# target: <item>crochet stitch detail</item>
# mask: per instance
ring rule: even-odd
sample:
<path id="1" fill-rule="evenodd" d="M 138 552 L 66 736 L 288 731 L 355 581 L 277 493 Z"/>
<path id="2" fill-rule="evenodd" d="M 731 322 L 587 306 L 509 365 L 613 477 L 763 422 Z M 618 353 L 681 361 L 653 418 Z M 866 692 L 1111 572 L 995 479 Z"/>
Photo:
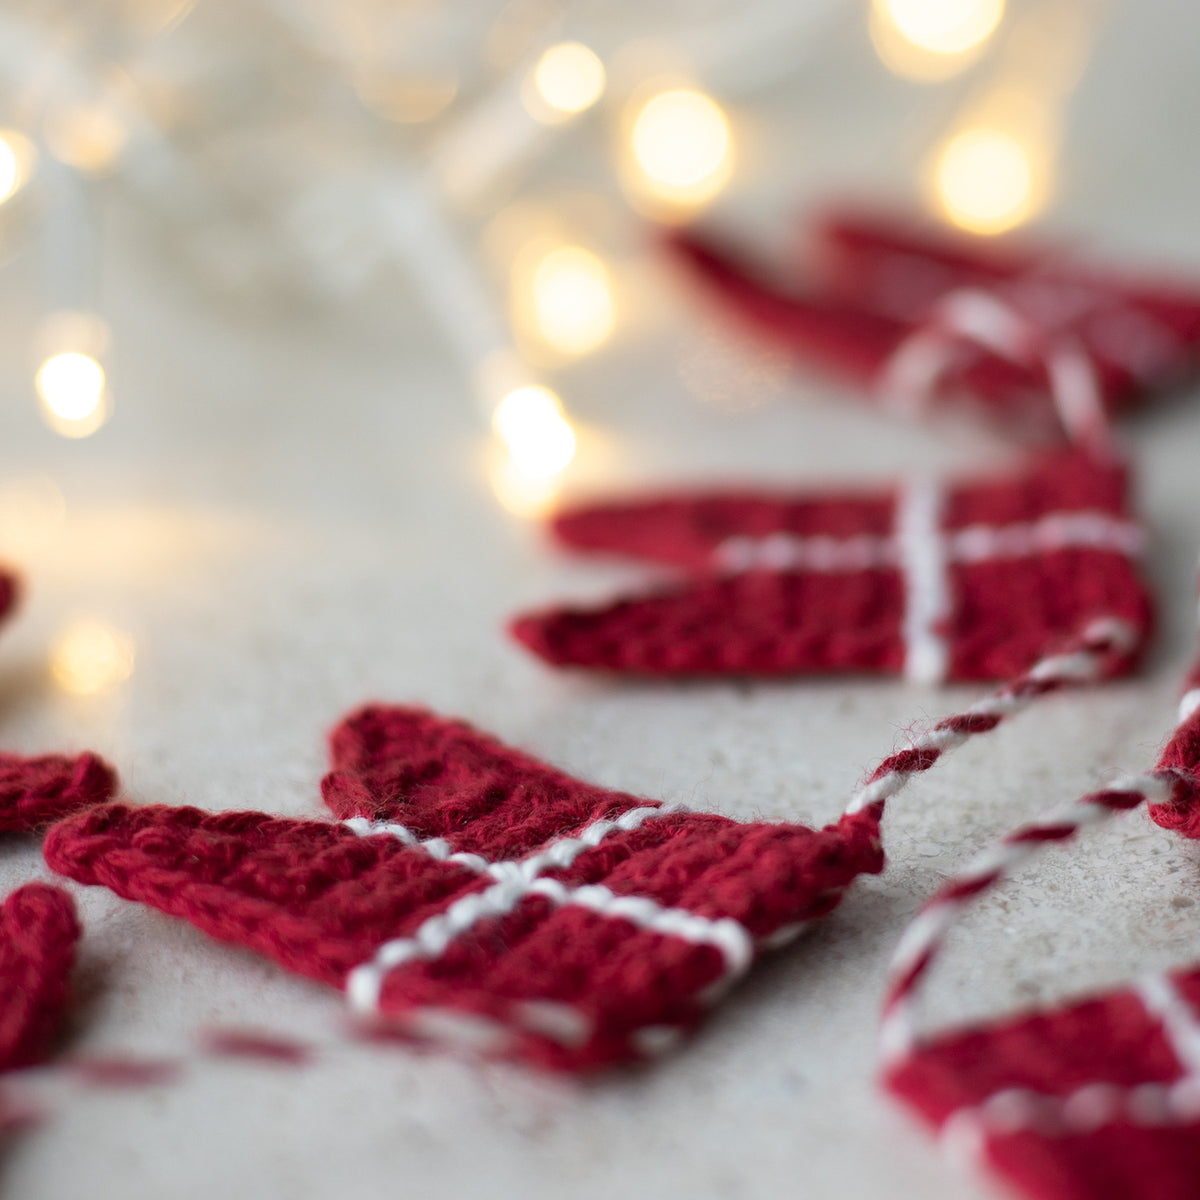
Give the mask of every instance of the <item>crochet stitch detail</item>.
<path id="1" fill-rule="evenodd" d="M 254 949 L 289 969 L 348 991 L 355 1007 L 410 1035 L 455 1039 L 481 1051 L 577 1071 L 656 1052 L 688 1029 L 758 953 L 834 907 L 853 877 L 883 868 L 875 816 L 854 814 L 820 831 L 788 824 L 743 824 L 714 815 L 683 812 L 579 782 L 460 723 L 417 709 L 373 706 L 352 715 L 332 735 L 333 766 L 323 794 L 341 823 L 275 818 L 259 813 L 205 813 L 193 808 L 105 806 L 70 818 L 51 829 L 44 852 L 53 869 L 83 883 L 98 884 L 187 920 L 212 936 Z"/>
<path id="2" fill-rule="evenodd" d="M 57 755 L 29 757 L 0 753 L 0 832 L 31 832 L 83 808 L 102 803 L 112 798 L 117 788 L 116 772 L 94 753 L 86 752 L 74 758 Z"/>
<path id="3" fill-rule="evenodd" d="M 1023 472 L 950 487 L 939 497 L 928 488 L 794 494 L 750 492 L 685 493 L 587 506 L 562 512 L 551 526 L 557 539 L 575 550 L 617 553 L 682 569 L 684 581 L 593 608 L 563 607 L 519 616 L 510 627 L 515 638 L 552 664 L 666 675 L 741 673 L 772 675 L 830 671 L 903 672 L 917 679 L 987 680 L 1012 678 L 1101 616 L 1125 620 L 1139 635 L 1127 654 L 1111 661 L 1111 674 L 1132 668 L 1149 632 L 1152 601 L 1133 563 L 1142 535 L 1129 507 L 1127 471 L 1121 464 L 1068 449 L 1039 456 Z"/>
<path id="4" fill-rule="evenodd" d="M 7 897 L 0 909 L 0 1071 L 27 1066 L 41 1061 L 49 1050 L 69 998 L 69 977 L 80 932 L 71 898 L 60 888 L 38 883 L 23 886 Z"/>

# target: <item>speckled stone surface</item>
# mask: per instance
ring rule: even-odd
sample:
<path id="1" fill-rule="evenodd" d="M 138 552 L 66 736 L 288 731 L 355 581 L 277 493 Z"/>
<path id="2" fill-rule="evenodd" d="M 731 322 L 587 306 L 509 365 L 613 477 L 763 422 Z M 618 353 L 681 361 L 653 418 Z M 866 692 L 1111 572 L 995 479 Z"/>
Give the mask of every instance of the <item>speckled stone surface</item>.
<path id="1" fill-rule="evenodd" d="M 347 708 L 369 698 L 419 702 L 462 716 L 571 771 L 604 784 L 737 817 L 828 821 L 858 780 L 917 723 L 956 709 L 979 693 L 849 679 L 788 683 L 638 684 L 551 673 L 501 636 L 508 613 L 552 598 L 597 596 L 642 572 L 557 558 L 529 524 L 498 506 L 486 478 L 486 434 L 464 380 L 414 296 L 397 285 L 318 312 L 259 297 L 218 300 L 193 287 L 117 195 L 106 204 L 106 305 L 120 351 L 114 420 L 92 440 L 69 444 L 44 431 L 24 387 L 38 273 L 32 255 L 6 265 L 0 312 L 0 489 L 49 475 L 66 496 L 65 523 L 44 535 L 0 520 L 0 549 L 28 575 L 26 606 L 0 641 L 0 739 L 15 751 L 95 749 L 116 763 L 132 800 L 316 814 L 326 731 Z M 432 1055 L 346 1044 L 303 1070 L 210 1062 L 172 1086 L 72 1098 L 49 1123 L 5 1149 L 4 1186 L 22 1200 L 391 1196 L 599 1200 L 606 1197 L 969 1200 L 992 1192 L 954 1172 L 872 1085 L 874 1021 L 889 951 L 922 898 L 993 835 L 1122 771 L 1147 767 L 1169 727 L 1194 620 L 1193 579 L 1200 529 L 1200 391 L 1129 426 L 1153 539 L 1148 563 L 1164 606 L 1161 633 L 1142 676 L 1087 695 L 1061 695 L 968 747 L 907 790 L 887 816 L 888 872 L 859 882 L 834 916 L 756 971 L 683 1051 L 648 1069 L 579 1084 Z M 873 479 L 908 466 L 968 468 L 1004 458 L 1004 445 L 971 429 L 928 431 L 883 423 L 826 386 L 781 374 L 768 357 L 734 348 L 669 290 L 665 317 L 557 381 L 582 426 L 578 489 L 677 479 Z M 957 929 L 930 990 L 929 1020 L 952 1022 L 1200 958 L 1200 852 L 1137 816 L 1115 823 L 1077 852 L 1051 854 Z M 1200 272 L 1200 168 L 1180 152 L 1187 132 L 1172 90 L 1191 86 L 1193 56 L 1173 42 L 1174 21 L 1196 42 L 1200 20 L 1177 4 L 1153 16 L 1117 11 L 1078 101 L 1053 228 L 1080 232 L 1118 256 L 1149 255 Z M 343 1020 L 338 996 L 102 891 L 78 892 L 85 929 L 70 1047 L 88 1052 L 176 1053 L 202 1025 L 253 1025 L 329 1040 Z M 126 684 L 95 698 L 58 692 L 44 666 L 54 634 L 77 614 L 108 620 L 135 638 L 137 667 Z M 869 181 L 871 132 L 832 148 L 814 140 L 810 161 L 818 178 Z M 742 213 L 780 229 L 785 197 L 817 188 L 795 163 Z M 28 840 L 0 844 L 0 887 L 46 874 Z M 1125 79 L 1139 79 L 1136 122 L 1116 100 Z"/>

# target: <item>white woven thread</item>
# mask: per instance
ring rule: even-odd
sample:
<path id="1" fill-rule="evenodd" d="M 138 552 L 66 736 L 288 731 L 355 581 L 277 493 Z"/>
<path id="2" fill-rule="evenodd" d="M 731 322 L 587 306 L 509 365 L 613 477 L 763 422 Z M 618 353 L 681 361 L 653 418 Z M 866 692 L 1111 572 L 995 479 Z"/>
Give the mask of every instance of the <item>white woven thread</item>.
<path id="1" fill-rule="evenodd" d="M 941 491 L 932 481 L 920 480 L 909 484 L 901 494 L 897 505 L 896 532 L 905 587 L 905 608 L 902 627 L 905 649 L 905 675 L 916 682 L 933 683 L 943 679 L 947 670 L 948 650 L 945 636 L 940 627 L 948 615 L 950 602 L 944 550 L 939 525 L 943 497 Z"/>
<path id="2" fill-rule="evenodd" d="M 1087 548 L 1110 551 L 1132 558 L 1144 550 L 1144 533 L 1138 525 L 1096 510 L 1053 512 L 1031 522 L 1016 522 L 1003 526 L 976 525 L 942 532 L 943 553 L 947 562 L 975 563 L 997 559 L 1020 558 L 1073 548 Z M 900 567 L 902 559 L 898 540 L 894 536 L 860 534 L 845 538 L 822 535 L 801 536 L 778 531 L 761 539 L 738 535 L 721 543 L 714 552 L 714 561 L 721 569 L 736 572 L 758 569 L 843 573 Z"/>
<path id="3" fill-rule="evenodd" d="M 449 853 L 444 839 L 419 839 L 406 826 L 357 818 L 343 823 L 361 836 L 380 834 L 396 838 L 406 845 L 432 853 L 436 857 L 492 876 L 497 882 L 485 890 L 462 897 L 444 911 L 426 920 L 410 937 L 393 939 L 380 946 L 371 959 L 350 971 L 345 987 L 351 1007 L 363 1014 L 377 1013 L 383 982 L 389 971 L 408 962 L 439 958 L 452 943 L 480 921 L 507 914 L 529 895 L 542 895 L 558 906 L 575 904 L 616 919 L 623 919 L 648 930 L 719 949 L 726 963 L 720 984 L 726 985 L 745 971 L 753 957 L 754 939 L 747 929 L 732 918 L 710 919 L 681 909 L 669 908 L 648 897 L 619 895 L 600 885 L 573 887 L 543 876 L 542 871 L 568 868 L 582 852 L 597 846 L 611 833 L 632 831 L 646 821 L 681 811 L 680 805 L 631 808 L 615 818 L 596 820 L 577 836 L 560 839 L 525 860 L 492 863 L 476 854 Z"/>
<path id="4" fill-rule="evenodd" d="M 1168 974 L 1158 974 L 1144 979 L 1136 985 L 1135 990 L 1146 1011 L 1157 1019 L 1173 1054 L 1189 1075 L 1200 1077 L 1200 1023 L 1192 1006 L 1180 992 Z"/>

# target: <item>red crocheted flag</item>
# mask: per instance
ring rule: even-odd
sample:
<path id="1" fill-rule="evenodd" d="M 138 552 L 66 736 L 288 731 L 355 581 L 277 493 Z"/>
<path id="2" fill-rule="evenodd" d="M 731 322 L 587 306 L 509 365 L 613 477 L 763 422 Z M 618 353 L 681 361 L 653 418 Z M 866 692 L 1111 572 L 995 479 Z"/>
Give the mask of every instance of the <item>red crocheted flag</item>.
<path id="1" fill-rule="evenodd" d="M 1194 371 L 1200 354 L 1200 292 L 1175 282 L 1105 272 L 1065 258 L 1060 252 L 956 235 L 895 220 L 839 214 L 817 225 L 813 235 L 812 278 L 804 285 L 752 266 L 719 240 L 691 231 L 673 234 L 668 243 L 679 260 L 738 316 L 758 331 L 891 402 L 910 409 L 934 399 L 944 404 L 964 397 L 1010 426 L 1049 426 L 1055 414 L 1049 401 L 1055 385 L 1037 344 L 1055 340 L 1080 347 L 1095 371 L 1105 410 L 1120 412 Z M 948 297 L 985 294 L 1012 319 L 979 312 L 962 322 L 946 321 Z M 903 350 L 913 349 L 915 335 L 923 338 L 919 379 L 895 371 Z M 905 395 L 906 384 L 915 382 L 921 395 Z M 923 371 L 936 358 L 937 372 Z"/>
<path id="2" fill-rule="evenodd" d="M 372 707 L 352 715 L 332 735 L 333 772 L 323 782 L 323 795 L 340 823 L 278 818 L 251 812 L 208 814 L 193 808 L 104 806 L 54 826 L 46 841 L 46 859 L 56 871 L 186 919 L 211 935 L 255 950 L 298 973 L 346 990 L 354 1008 L 410 1035 L 464 1039 L 478 1050 L 574 1071 L 659 1051 L 690 1027 L 763 948 L 784 941 L 804 922 L 832 910 L 855 875 L 882 869 L 877 817 L 865 812 L 818 831 L 795 825 L 743 824 L 713 815 L 686 812 L 582 783 L 461 724 L 416 709 Z"/>
<path id="3" fill-rule="evenodd" d="M 887 1085 L 960 1150 L 983 1157 L 991 1168 L 1034 1200 L 1196 1200 L 1200 1176 L 1200 968 L 1159 976 L 1090 1000 L 947 1037 L 923 1049 L 890 1077 Z"/>
<path id="4" fill-rule="evenodd" d="M 0 752 L 0 832 L 29 832 L 45 826 L 80 809 L 105 802 L 115 794 L 118 779 L 113 769 L 96 755 L 86 752 L 76 757 L 54 755 L 26 757 Z"/>
<path id="5" fill-rule="evenodd" d="M 23 886 L 8 897 L 0 908 L 0 1071 L 30 1065 L 40 1061 L 49 1050 L 69 998 L 69 977 L 80 932 L 71 898 L 59 888 L 37 883 Z"/>
<path id="6" fill-rule="evenodd" d="M 1131 667 L 1147 635 L 1152 606 L 1134 563 L 1143 535 L 1130 510 L 1126 468 L 1065 449 L 1041 455 L 1017 474 L 939 489 L 930 483 L 860 492 L 816 491 L 805 493 L 695 492 L 589 506 L 560 513 L 551 527 L 559 540 L 577 550 L 614 552 L 683 569 L 685 581 L 594 608 L 555 608 L 518 617 L 510 627 L 516 638 L 551 663 L 653 674 L 786 674 L 829 671 L 902 672 L 921 680 L 1009 679 L 1097 619 L 1117 619 L 1129 629 L 1129 652 L 1113 670 Z"/>
<path id="7" fill-rule="evenodd" d="M 1152 977 L 1105 994 L 930 1039 L 910 1033 L 914 993 L 938 952 L 949 918 L 1043 845 L 1064 842 L 1092 823 L 1151 799 L 1154 818 L 1196 837 L 1200 790 L 1200 709 L 1185 706 L 1183 719 L 1152 774 L 1119 781 L 1049 819 L 1017 831 L 943 887 L 911 928 L 898 955 L 885 1008 L 885 1043 L 898 1047 L 884 1079 L 887 1087 L 936 1129 L 945 1146 L 981 1160 L 1033 1200 L 1193 1200 L 1200 1192 L 1200 965 Z"/>

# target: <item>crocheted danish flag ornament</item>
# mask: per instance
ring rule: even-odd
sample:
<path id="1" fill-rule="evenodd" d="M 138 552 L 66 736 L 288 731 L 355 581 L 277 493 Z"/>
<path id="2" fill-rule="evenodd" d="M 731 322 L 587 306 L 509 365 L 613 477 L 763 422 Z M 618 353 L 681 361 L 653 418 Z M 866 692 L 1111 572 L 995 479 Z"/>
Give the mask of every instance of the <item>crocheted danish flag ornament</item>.
<path id="1" fill-rule="evenodd" d="M 900 220 L 839 214 L 816 226 L 813 239 L 814 279 L 803 284 L 775 281 L 716 240 L 691 230 L 673 234 L 668 243 L 679 261 L 746 323 L 876 396 L 882 404 L 906 414 L 963 400 L 1009 428 L 1047 431 L 1058 422 L 1074 433 L 1090 419 L 1084 376 L 1091 376 L 1104 413 L 1122 412 L 1194 372 L 1200 359 L 1200 291 L 1177 283 L 1106 272 L 1075 261 L 1056 250 L 1027 248 L 914 226 Z"/>
<path id="2" fill-rule="evenodd" d="M 70 818 L 51 829 L 44 851 L 51 868 L 83 883 L 98 884 L 187 920 L 212 936 L 254 949 L 289 969 L 345 990 L 354 1010 L 411 1036 L 462 1040 L 474 1049 L 574 1071 L 653 1053 L 690 1028 L 766 946 L 778 944 L 833 907 L 856 874 L 882 868 L 876 822 L 869 813 L 850 816 L 821 831 L 795 825 L 743 824 L 715 815 L 691 813 L 579 782 L 468 727 L 418 709 L 373 707 L 352 715 L 332 735 L 333 770 L 321 789 L 338 822 L 278 818 L 255 812 L 208 814 L 193 808 L 105 806 Z"/>
<path id="3" fill-rule="evenodd" d="M 916 992 L 935 959 L 948 928 L 960 911 L 1048 843 L 1063 843 L 1085 828 L 1149 801 L 1154 819 L 1195 836 L 1200 805 L 1200 706 L 1193 691 L 1181 706 L 1181 722 L 1152 773 L 1118 781 L 1054 816 L 1016 831 L 944 886 L 912 925 L 896 953 L 882 1033 L 886 1088 L 933 1128 L 947 1149 L 972 1156 L 1033 1200 L 1193 1200 L 1200 1192 L 1200 965 L 1149 977 L 1132 985 L 968 1029 L 930 1037 L 916 1034 L 913 1014 Z"/>
<path id="4" fill-rule="evenodd" d="M 784 674 L 842 671 L 903 674 L 920 681 L 1011 679 L 1100 618 L 1121 620 L 1129 632 L 1127 652 L 1110 662 L 1111 673 L 1126 671 L 1135 663 L 1150 625 L 1150 598 L 1134 564 L 1144 536 L 1130 508 L 1128 471 L 1118 460 L 1068 448 L 1038 454 L 1015 473 L 941 488 L 927 480 L 895 488 L 798 492 L 699 491 L 596 504 L 562 512 L 551 524 L 555 537 L 573 550 L 615 553 L 679 569 L 682 581 L 592 608 L 561 607 L 519 616 L 511 625 L 513 635 L 549 663 L 655 675 Z"/>
<path id="5" fill-rule="evenodd" d="M 194 808 L 104 806 L 68 819 L 50 830 L 44 852 L 53 870 L 180 917 L 215 937 L 254 949 L 289 969 L 345 990 L 354 1011 L 410 1036 L 462 1041 L 474 1050 L 580 1071 L 658 1052 L 689 1030 L 763 950 L 779 945 L 836 906 L 854 877 L 883 869 L 879 824 L 888 799 L 962 743 L 993 728 L 1043 694 L 1104 677 L 1130 650 L 1127 628 L 1105 620 L 989 697 L 938 723 L 873 771 L 838 821 L 820 830 L 794 824 L 742 823 L 587 785 L 454 721 L 415 708 L 368 706 L 345 720 L 331 736 L 333 770 L 322 783 L 323 797 L 340 823 L 275 817 L 255 812 L 208 814 Z"/>

